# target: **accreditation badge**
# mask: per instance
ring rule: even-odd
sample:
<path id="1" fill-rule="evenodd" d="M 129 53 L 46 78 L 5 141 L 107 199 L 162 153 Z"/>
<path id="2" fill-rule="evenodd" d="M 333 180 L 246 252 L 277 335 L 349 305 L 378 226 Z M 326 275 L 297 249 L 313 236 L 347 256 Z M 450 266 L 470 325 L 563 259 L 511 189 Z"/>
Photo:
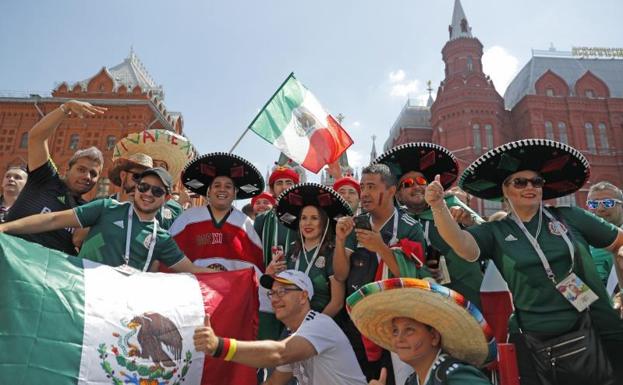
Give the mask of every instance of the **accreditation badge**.
<path id="1" fill-rule="evenodd" d="M 115 270 L 127 276 L 129 276 L 140 272 L 139 270 L 132 267 L 127 264 L 124 264 L 114 267 Z"/>
<path id="2" fill-rule="evenodd" d="M 580 313 L 598 299 L 598 296 L 591 290 L 589 286 L 580 279 L 575 273 L 572 273 L 555 286 L 558 290 Z"/>

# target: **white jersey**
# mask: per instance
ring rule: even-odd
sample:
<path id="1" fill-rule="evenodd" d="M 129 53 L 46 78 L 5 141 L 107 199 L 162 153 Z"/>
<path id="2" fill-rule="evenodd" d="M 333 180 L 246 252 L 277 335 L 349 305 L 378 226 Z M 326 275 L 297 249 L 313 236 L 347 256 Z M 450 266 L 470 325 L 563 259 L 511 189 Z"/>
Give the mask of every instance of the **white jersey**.
<path id="1" fill-rule="evenodd" d="M 300 385 L 324 385 L 328 384 L 343 385 L 366 385 L 367 381 L 360 368 L 353 350 L 346 336 L 334 321 L 326 315 L 310 310 L 301 325 L 292 335 L 304 338 L 313 345 L 318 354 L 306 360 L 277 367 L 279 372 L 291 372 L 298 380 Z"/>

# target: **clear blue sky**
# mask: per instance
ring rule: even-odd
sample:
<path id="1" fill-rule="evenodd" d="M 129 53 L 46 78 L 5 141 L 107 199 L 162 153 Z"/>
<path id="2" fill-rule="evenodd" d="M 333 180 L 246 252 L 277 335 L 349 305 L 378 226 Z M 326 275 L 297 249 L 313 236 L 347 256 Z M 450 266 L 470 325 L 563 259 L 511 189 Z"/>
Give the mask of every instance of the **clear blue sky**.
<path id="1" fill-rule="evenodd" d="M 164 86 L 167 110 L 183 112 L 186 133 L 200 152 L 227 151 L 283 79 L 293 70 L 331 113 L 346 115 L 345 126 L 355 141 L 350 156 L 356 167 L 368 162 L 372 134 L 377 135 L 377 149 L 380 153 L 389 130 L 408 96 L 420 99 L 426 95 L 426 80 L 432 80 L 435 90 L 444 75 L 440 51 L 447 40 L 454 0 L 369 0 L 263 1 L 159 0 L 55 1 L 1 0 L 0 5 L 0 94 L 5 90 L 48 93 L 58 81 L 75 81 L 89 78 L 104 66 L 111 67 L 124 60 L 132 46 L 157 83 Z M 623 1 L 543 0 L 463 0 L 462 4 L 475 36 L 483 43 L 488 59 L 484 65 L 501 93 L 512 76 L 529 60 L 532 49 L 548 49 L 551 42 L 559 50 L 569 51 L 572 46 L 623 47 Z M 263 173 L 279 154 L 275 149 L 251 132 L 235 152 L 255 162 Z"/>

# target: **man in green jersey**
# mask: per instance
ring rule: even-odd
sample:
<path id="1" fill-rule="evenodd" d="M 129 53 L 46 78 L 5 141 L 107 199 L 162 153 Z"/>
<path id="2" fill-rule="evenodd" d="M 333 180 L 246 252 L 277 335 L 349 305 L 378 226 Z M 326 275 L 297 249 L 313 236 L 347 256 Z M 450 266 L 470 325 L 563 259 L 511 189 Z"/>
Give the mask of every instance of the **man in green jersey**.
<path id="1" fill-rule="evenodd" d="M 194 265 L 184 256 L 168 233 L 160 227 L 155 219 L 155 215 L 169 197 L 172 180 L 167 171 L 161 168 L 154 168 L 145 170 L 141 175 L 133 203 L 127 202 L 121 203 L 111 199 L 99 199 L 77 208 L 56 212 L 34 215 L 0 225 L 0 231 L 14 234 L 37 233 L 65 228 L 91 227 L 78 256 L 112 266 L 118 266 L 147 271 L 155 260 L 161 261 L 177 272 L 188 272 L 195 273 L 212 271 Z"/>

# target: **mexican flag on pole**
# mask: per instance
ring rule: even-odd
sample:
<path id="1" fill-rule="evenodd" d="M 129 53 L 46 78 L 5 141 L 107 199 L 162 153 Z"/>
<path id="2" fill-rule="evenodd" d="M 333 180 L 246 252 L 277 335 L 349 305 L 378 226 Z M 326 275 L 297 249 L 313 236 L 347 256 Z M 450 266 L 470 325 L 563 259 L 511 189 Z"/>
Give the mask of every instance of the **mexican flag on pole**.
<path id="1" fill-rule="evenodd" d="M 256 339 L 258 311 L 257 280 L 253 269 L 215 273 L 197 274 L 137 273 L 129 276 L 109 267 L 58 252 L 0 233 L 0 384 L 109 384 L 118 385 L 243 384 L 256 382 L 256 370 L 242 365 L 210 358 L 195 350 L 192 337 L 196 327 L 202 325 L 206 314 L 211 314 L 211 324 L 218 335 L 247 340 Z"/>
<path id="2" fill-rule="evenodd" d="M 345 150 L 353 144 L 352 140 L 336 119 L 329 114 L 310 91 L 291 74 L 285 81 L 248 127 L 253 131 L 276 147 L 287 156 L 307 169 L 315 173 L 321 170 L 323 166 L 335 162 Z"/>

